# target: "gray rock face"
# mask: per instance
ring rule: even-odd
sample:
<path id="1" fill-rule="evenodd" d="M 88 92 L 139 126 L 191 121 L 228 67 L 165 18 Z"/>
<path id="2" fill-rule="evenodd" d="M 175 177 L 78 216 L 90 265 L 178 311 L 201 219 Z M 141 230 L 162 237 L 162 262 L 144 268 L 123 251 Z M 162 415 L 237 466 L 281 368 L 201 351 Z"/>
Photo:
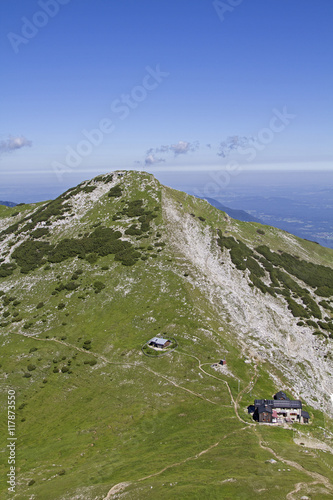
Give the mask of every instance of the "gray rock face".
<path id="1" fill-rule="evenodd" d="M 297 398 L 302 399 L 313 407 L 333 415 L 333 361 L 327 354 L 328 350 L 327 340 L 312 334 L 312 329 L 306 326 L 297 326 L 297 320 L 286 307 L 286 303 L 281 297 L 264 294 L 255 287 L 250 288 L 247 274 L 234 267 L 227 251 L 221 257 L 221 251 L 216 242 L 216 238 L 209 226 L 203 227 L 193 216 L 182 214 L 180 206 L 165 194 L 164 201 L 165 218 L 171 243 L 182 260 L 191 266 L 192 285 L 199 288 L 214 306 L 217 315 L 229 322 L 231 335 L 235 336 L 244 353 L 257 362 L 267 361 L 272 367 L 269 374 L 279 387 L 283 387 L 283 383 L 276 377 L 274 367 L 278 368 L 289 381 L 289 389 Z M 292 239 L 291 234 L 285 233 L 285 239 Z"/>

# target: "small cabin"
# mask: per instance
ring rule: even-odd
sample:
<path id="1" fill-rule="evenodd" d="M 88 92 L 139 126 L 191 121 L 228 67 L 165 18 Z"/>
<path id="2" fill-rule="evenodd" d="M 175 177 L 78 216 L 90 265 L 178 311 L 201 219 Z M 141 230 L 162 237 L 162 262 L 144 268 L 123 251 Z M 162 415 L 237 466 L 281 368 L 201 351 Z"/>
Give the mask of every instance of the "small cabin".
<path id="1" fill-rule="evenodd" d="M 226 360 L 225 359 L 221 359 L 219 362 L 219 364 L 223 366 L 226 365 Z"/>
<path id="2" fill-rule="evenodd" d="M 159 337 L 153 337 L 148 343 L 149 346 L 155 348 L 160 348 L 162 349 L 168 347 L 171 343 L 172 342 L 168 339 L 163 338 Z"/>

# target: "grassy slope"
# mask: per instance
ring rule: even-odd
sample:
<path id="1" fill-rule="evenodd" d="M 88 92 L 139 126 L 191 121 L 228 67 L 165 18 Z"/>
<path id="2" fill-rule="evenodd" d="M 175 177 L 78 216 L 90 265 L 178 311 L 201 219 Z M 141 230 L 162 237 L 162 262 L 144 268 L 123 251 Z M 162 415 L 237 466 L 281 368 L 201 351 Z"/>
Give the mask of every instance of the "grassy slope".
<path id="1" fill-rule="evenodd" d="M 1 282 L 22 302 L 16 306 L 25 320 L 32 319 L 34 326 L 26 332 L 18 322 L 2 329 L 2 385 L 1 412 L 5 411 L 7 389 L 14 388 L 17 392 L 17 406 L 26 405 L 17 411 L 18 487 L 14 499 L 27 499 L 34 493 L 36 500 L 69 498 L 104 498 L 112 486 L 124 481 L 131 482 L 125 490 L 130 498 L 192 499 L 197 498 L 266 498 L 268 490 L 271 498 L 284 498 L 296 483 L 314 481 L 303 471 L 283 463 L 265 464 L 274 454 L 258 445 L 260 441 L 282 458 L 295 461 L 306 469 L 330 477 L 333 465 L 332 455 L 318 451 L 303 453 L 303 447 L 293 444 L 293 430 L 253 426 L 245 410 L 256 394 L 272 394 L 276 388 L 270 379 L 265 378 L 265 366 L 260 367 L 254 389 L 239 400 L 239 414 L 245 423 L 237 419 L 226 382 L 235 400 L 239 391 L 246 389 L 255 373 L 254 365 L 245 364 L 226 324 L 216 317 L 209 302 L 184 279 L 167 246 L 156 258 L 127 267 L 113 261 L 113 256 L 102 257 L 93 265 L 77 259 L 52 265 L 50 270 L 38 269 L 23 278 L 18 271 Z M 223 215 L 206 203 L 167 189 L 168 195 L 180 200 L 185 210 L 203 216 L 212 227 L 220 227 L 245 238 L 255 237 L 256 225 L 224 220 Z M 157 359 L 144 357 L 139 349 L 145 341 L 157 333 L 172 335 L 179 343 L 179 348 L 169 355 Z M 121 200 L 104 199 L 106 203 L 87 212 L 81 224 L 91 225 L 116 210 Z M 83 269 L 78 290 L 51 295 L 56 285 L 67 280 L 76 268 Z M 316 411 L 313 424 L 305 430 L 318 437 L 323 437 L 320 427 L 333 430 L 327 418 Z M 228 352 L 228 366 L 235 378 L 219 375 L 209 365 Z M 133 174 L 130 196 L 134 199 L 141 196 L 139 182 Z M 91 285 L 97 278 L 107 286 L 96 295 Z M 324 498 L 318 484 L 312 488 L 311 499 Z M 2 447 L 7 435 L 6 419 L 1 418 Z M 61 369 L 66 364 L 73 373 L 53 373 L 54 365 Z M 36 365 L 30 378 L 23 377 L 29 363 Z M 84 353 L 83 341 L 91 339 L 92 349 Z M 268 236 L 273 229 L 266 229 L 262 242 L 269 243 Z M 7 467 L 4 459 L 0 477 L 5 478 Z M 156 222 L 162 233 L 164 229 L 160 215 Z M 326 253 L 315 258 L 326 263 Z M 60 311 L 56 308 L 61 301 L 67 306 Z M 83 363 L 90 360 L 98 360 L 95 366 Z M 206 373 L 200 370 L 198 360 L 202 363 Z M 3 480 L 0 491 L 5 492 L 6 486 Z M 157 238 L 152 234 L 149 240 L 152 244 Z M 32 486 L 26 486 L 31 479 L 36 480 Z M 45 306 L 36 309 L 41 300 Z M 307 492 L 305 486 L 299 494 Z M 33 339 L 21 334 L 28 333 Z"/>

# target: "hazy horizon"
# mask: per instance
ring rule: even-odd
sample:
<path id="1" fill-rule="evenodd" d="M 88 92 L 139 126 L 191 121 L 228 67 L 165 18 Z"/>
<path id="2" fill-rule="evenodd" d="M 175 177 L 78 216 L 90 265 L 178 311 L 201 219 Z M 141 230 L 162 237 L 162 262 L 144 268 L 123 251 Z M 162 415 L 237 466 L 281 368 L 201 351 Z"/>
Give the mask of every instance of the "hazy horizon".
<path id="1" fill-rule="evenodd" d="M 19 199 L 24 191 L 27 199 L 48 199 L 85 179 L 114 169 L 141 169 L 152 171 L 158 177 L 176 171 L 196 176 L 196 172 L 224 169 L 300 170 L 313 169 L 333 171 L 331 134 L 333 103 L 331 97 L 332 66 L 331 62 L 333 3 L 325 0 L 317 9 L 310 0 L 287 2 L 258 0 L 231 2 L 227 8 L 220 2 L 181 2 L 174 0 L 146 1 L 126 0 L 119 2 L 60 0 L 18 0 L 0 3 L 0 47 L 5 75 L 2 82 L 0 149 L 0 199 Z"/>

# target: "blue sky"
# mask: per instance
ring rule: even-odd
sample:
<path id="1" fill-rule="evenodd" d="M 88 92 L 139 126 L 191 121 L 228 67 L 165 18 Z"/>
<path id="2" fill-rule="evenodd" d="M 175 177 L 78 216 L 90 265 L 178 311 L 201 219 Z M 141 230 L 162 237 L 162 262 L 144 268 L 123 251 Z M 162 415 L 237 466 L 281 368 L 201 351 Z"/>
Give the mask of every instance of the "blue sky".
<path id="1" fill-rule="evenodd" d="M 147 170 L 162 178 L 164 173 L 175 178 L 197 171 L 212 172 L 234 169 L 297 170 L 332 170 L 332 126 L 333 106 L 332 91 L 333 1 L 323 0 L 317 4 L 311 0 L 228 0 L 222 1 L 190 0 L 2 0 L 0 4 L 0 49 L 3 68 L 0 127 L 0 198 L 15 201 L 35 201 L 54 197 L 72 185 L 101 173 L 121 168 Z"/>

